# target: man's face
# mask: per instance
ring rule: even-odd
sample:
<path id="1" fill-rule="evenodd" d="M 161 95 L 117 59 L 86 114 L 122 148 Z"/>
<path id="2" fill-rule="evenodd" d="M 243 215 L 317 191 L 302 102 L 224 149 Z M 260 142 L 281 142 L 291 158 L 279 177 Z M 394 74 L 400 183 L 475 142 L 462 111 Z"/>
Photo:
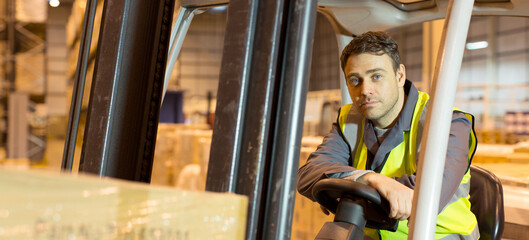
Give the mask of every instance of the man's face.
<path id="1" fill-rule="evenodd" d="M 349 93 L 353 101 L 353 105 L 357 108 L 364 117 L 374 122 L 376 127 L 383 128 L 388 127 L 398 116 L 403 105 L 404 98 L 403 87 L 406 79 L 404 65 L 401 64 L 396 73 L 393 67 L 391 58 L 387 54 L 379 55 L 381 56 L 368 53 L 363 53 L 358 55 L 351 55 L 347 61 L 344 70 L 347 85 Z"/>

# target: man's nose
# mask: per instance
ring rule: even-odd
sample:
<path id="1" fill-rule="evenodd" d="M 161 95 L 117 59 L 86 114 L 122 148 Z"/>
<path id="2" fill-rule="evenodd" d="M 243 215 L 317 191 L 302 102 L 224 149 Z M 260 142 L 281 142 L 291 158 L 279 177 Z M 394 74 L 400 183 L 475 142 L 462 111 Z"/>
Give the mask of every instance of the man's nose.
<path id="1" fill-rule="evenodd" d="M 361 89 L 362 96 L 363 95 L 367 96 L 372 94 L 374 89 L 374 85 L 368 81 L 364 81 L 362 84 Z"/>

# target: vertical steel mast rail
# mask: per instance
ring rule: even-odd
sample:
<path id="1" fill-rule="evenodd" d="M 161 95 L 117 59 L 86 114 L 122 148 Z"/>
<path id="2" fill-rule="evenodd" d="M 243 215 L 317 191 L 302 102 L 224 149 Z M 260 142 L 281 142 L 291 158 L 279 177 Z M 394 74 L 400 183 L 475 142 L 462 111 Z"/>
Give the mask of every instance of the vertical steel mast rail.
<path id="1" fill-rule="evenodd" d="M 104 4 L 93 79 L 79 170 L 83 172 L 93 173 L 97 175 L 150 183 L 160 108 L 164 83 L 164 78 L 170 39 L 170 33 L 175 4 L 175 0 L 106 0 Z"/>
<path id="2" fill-rule="evenodd" d="M 297 169 L 306 93 L 315 21 L 316 2 L 304 0 L 282 1 L 239 1 L 235 0 L 230 2 L 220 78 L 216 112 L 206 189 L 211 191 L 240 193 L 249 197 L 246 239 L 289 239 L 290 235 L 295 189 L 295 173 Z M 220 1 L 189 1 L 182 1 L 182 7 L 203 7 Z"/>
<path id="3" fill-rule="evenodd" d="M 448 7 L 446 20 L 434 74 L 432 94 L 424 132 L 427 136 L 422 138 L 421 145 L 425 147 L 420 153 L 417 174 L 417 184 L 415 189 L 411 219 L 411 224 L 408 239 L 420 240 L 427 239 L 434 239 L 443 173 L 450 129 L 452 112 L 463 55 L 464 49 L 472 12 L 474 0 L 451 0 Z"/>
<path id="4" fill-rule="evenodd" d="M 87 70 L 94 22 L 97 5 L 97 0 L 87 0 L 86 5 L 86 10 L 84 18 L 82 33 L 80 41 L 79 55 L 76 70 L 71 103 L 68 124 L 67 133 L 64 148 L 62 164 L 62 170 L 65 171 L 71 172 L 72 168 L 79 124 L 82 102 Z"/>
<path id="5" fill-rule="evenodd" d="M 285 1 L 243 1 L 235 0 L 230 2 L 228 10 L 228 18 L 219 83 L 217 103 L 206 189 L 210 191 L 227 192 L 232 192 L 248 196 L 249 202 L 246 229 L 246 239 L 262 239 L 262 235 L 266 228 L 263 223 L 263 216 L 266 203 L 266 183 L 268 179 L 267 174 L 270 163 L 270 152 L 273 147 L 273 131 L 278 81 L 281 70 L 280 62 L 283 43 L 282 30 L 284 22 Z"/>
<path id="6" fill-rule="evenodd" d="M 290 239 L 296 192 L 296 185 L 297 173 L 303 128 L 303 120 L 308 87 L 308 77 L 310 73 L 317 7 L 316 1 L 310 0 L 296 0 L 290 2 L 288 20 L 288 28 L 286 33 L 285 50 L 283 54 L 283 66 L 276 121 L 271 162 L 265 213 L 265 230 L 261 239 Z"/>

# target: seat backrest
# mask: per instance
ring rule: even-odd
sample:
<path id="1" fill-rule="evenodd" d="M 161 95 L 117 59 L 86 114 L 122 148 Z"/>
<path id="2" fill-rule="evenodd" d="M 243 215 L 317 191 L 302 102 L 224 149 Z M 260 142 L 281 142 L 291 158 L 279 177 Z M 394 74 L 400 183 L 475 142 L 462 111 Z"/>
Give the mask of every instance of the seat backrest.
<path id="1" fill-rule="evenodd" d="M 479 167 L 471 165 L 470 170 L 471 177 L 470 184 L 470 194 L 471 210 L 476 216 L 478 223 L 480 235 L 480 239 L 485 239 L 500 240 L 503 232 L 504 224 L 504 214 L 503 189 L 500 180 L 495 175 L 488 171 Z"/>

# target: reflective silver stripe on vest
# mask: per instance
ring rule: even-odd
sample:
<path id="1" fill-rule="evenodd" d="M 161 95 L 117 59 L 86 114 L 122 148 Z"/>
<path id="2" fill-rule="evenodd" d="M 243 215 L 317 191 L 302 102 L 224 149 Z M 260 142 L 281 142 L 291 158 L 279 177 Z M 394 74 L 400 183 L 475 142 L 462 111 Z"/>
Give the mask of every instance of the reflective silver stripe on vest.
<path id="1" fill-rule="evenodd" d="M 354 162 L 354 157 L 356 153 L 356 151 L 360 142 L 359 140 L 362 136 L 363 124 L 362 125 L 363 119 L 363 118 L 354 108 L 354 106 L 351 106 L 351 108 L 347 114 L 347 118 L 344 124 L 345 124 L 345 128 L 343 132 L 342 132 L 348 143 L 351 149 L 351 156 Z M 351 143 L 355 144 L 356 145 L 351 145 Z"/>
<path id="2" fill-rule="evenodd" d="M 480 235 L 478 226 L 476 223 L 476 227 L 473 230 L 469 235 L 466 235 L 452 234 L 442 238 L 439 240 L 474 240 L 479 239 Z"/>
<path id="3" fill-rule="evenodd" d="M 421 113 L 417 127 L 416 142 L 416 164 L 418 167 L 418 158 L 420 151 L 421 147 L 422 137 L 423 132 L 426 119 L 427 113 L 428 102 L 427 101 Z"/>
<path id="4" fill-rule="evenodd" d="M 461 184 L 460 184 L 458 188 L 448 203 L 444 206 L 443 210 L 448 206 L 453 203 L 461 199 L 461 198 L 465 198 L 469 195 L 470 183 L 470 179 L 468 182 Z"/>
<path id="5" fill-rule="evenodd" d="M 349 144 L 354 143 L 356 143 L 360 136 L 358 136 L 360 131 L 361 131 L 360 126 L 359 124 L 353 123 L 345 123 L 345 128 L 343 134 L 346 138 Z M 357 147 L 355 146 L 350 145 L 351 148 Z M 353 150 L 355 149 L 350 149 Z"/>

